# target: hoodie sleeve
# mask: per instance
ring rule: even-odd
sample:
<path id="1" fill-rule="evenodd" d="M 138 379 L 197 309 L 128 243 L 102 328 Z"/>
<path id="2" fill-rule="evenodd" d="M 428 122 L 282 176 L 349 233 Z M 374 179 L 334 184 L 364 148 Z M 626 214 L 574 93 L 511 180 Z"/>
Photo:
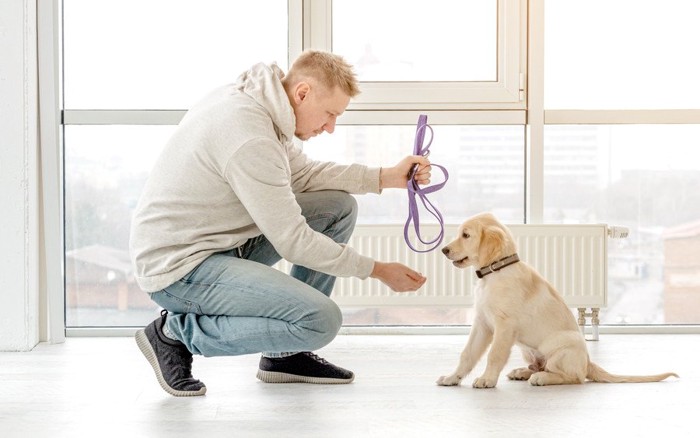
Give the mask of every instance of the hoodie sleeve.
<path id="1" fill-rule="evenodd" d="M 239 148 L 226 165 L 225 176 L 237 196 L 257 226 L 281 256 L 289 262 L 335 276 L 367 278 L 371 273 L 374 263 L 373 259 L 361 255 L 349 246 L 338 244 L 328 237 L 311 229 L 302 214 L 291 186 L 291 173 L 285 153 L 280 144 L 268 139 L 261 138 L 247 143 Z"/>
<path id="2" fill-rule="evenodd" d="M 331 162 L 323 162 L 311 160 L 300 148 L 290 142 L 287 147 L 292 180 L 292 186 L 295 192 L 327 190 L 339 190 L 354 194 L 381 193 L 379 177 L 380 169 L 357 164 L 344 165 Z"/>

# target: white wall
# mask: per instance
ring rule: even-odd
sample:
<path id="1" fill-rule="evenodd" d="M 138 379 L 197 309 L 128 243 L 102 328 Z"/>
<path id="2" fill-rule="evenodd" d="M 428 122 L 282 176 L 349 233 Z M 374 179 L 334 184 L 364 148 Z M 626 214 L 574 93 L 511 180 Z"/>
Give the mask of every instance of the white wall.
<path id="1" fill-rule="evenodd" d="M 38 103 L 36 28 L 36 1 L 0 0 L 0 346 L 1 351 L 24 351 L 32 348 L 39 342 L 39 298 L 40 292 L 39 190 Z"/>

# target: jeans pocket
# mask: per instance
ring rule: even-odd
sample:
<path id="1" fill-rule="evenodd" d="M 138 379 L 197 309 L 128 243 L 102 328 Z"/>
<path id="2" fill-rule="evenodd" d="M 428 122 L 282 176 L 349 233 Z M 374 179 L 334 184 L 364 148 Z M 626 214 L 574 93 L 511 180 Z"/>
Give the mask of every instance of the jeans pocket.
<path id="1" fill-rule="evenodd" d="M 175 295 L 169 292 L 168 292 L 167 288 L 157 292 L 151 293 L 151 299 L 163 308 L 173 313 L 194 313 L 201 316 L 203 313 L 199 304 Z"/>

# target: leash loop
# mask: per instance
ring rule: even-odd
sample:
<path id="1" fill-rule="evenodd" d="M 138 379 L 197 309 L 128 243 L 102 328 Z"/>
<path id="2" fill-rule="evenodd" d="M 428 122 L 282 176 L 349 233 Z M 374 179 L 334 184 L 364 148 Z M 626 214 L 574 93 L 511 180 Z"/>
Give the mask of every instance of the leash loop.
<path id="1" fill-rule="evenodd" d="M 440 245 L 444 237 L 444 223 L 442 215 L 437 208 L 427 197 L 428 194 L 433 193 L 443 188 L 449 177 L 447 169 L 443 166 L 431 163 L 431 167 L 440 169 L 443 173 L 444 177 L 444 182 L 421 188 L 414 178 L 418 168 L 418 164 L 414 165 L 409 173 L 407 185 L 409 211 L 407 220 L 404 227 L 404 237 L 407 244 L 414 252 L 425 253 L 433 250 Z M 433 139 L 433 129 L 427 122 L 427 115 L 420 115 L 418 119 L 413 152 L 414 155 L 420 155 L 427 157 L 430 153 L 430 149 Z M 424 209 L 436 219 L 440 227 L 440 231 L 434 239 L 430 240 L 425 240 L 420 233 L 420 224 L 418 204 L 416 200 L 416 196 L 421 202 Z M 414 231 L 420 243 L 430 246 L 426 249 L 418 249 L 413 246 L 409 237 L 409 230 L 412 222 Z M 424 147 L 425 135 L 428 130 L 430 131 L 430 139 Z"/>

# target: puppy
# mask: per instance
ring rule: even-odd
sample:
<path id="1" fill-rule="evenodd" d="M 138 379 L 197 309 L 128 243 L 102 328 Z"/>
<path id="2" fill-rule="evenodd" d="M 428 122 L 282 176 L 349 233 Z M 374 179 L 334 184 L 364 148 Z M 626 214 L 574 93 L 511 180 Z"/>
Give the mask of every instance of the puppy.
<path id="1" fill-rule="evenodd" d="M 583 383 L 587 379 L 597 382 L 657 382 L 672 376 L 678 377 L 674 372 L 647 376 L 626 376 L 610 374 L 590 361 L 583 336 L 572 313 L 559 293 L 531 267 L 518 259 L 516 245 L 511 232 L 491 214 L 483 213 L 468 219 L 460 228 L 458 237 L 441 250 L 456 268 L 476 267 L 479 279 L 476 290 L 476 315 L 467 344 L 461 355 L 459 364 L 454 374 L 440 377 L 436 384 L 444 386 L 458 385 L 472 370 L 490 345 L 486 369 L 482 375 L 475 379 L 472 386 L 476 388 L 491 388 L 496 386 L 500 374 L 508 359 L 513 345 L 518 345 L 528 366 L 515 369 L 507 375 L 510 380 L 527 380 L 534 386 Z"/>

